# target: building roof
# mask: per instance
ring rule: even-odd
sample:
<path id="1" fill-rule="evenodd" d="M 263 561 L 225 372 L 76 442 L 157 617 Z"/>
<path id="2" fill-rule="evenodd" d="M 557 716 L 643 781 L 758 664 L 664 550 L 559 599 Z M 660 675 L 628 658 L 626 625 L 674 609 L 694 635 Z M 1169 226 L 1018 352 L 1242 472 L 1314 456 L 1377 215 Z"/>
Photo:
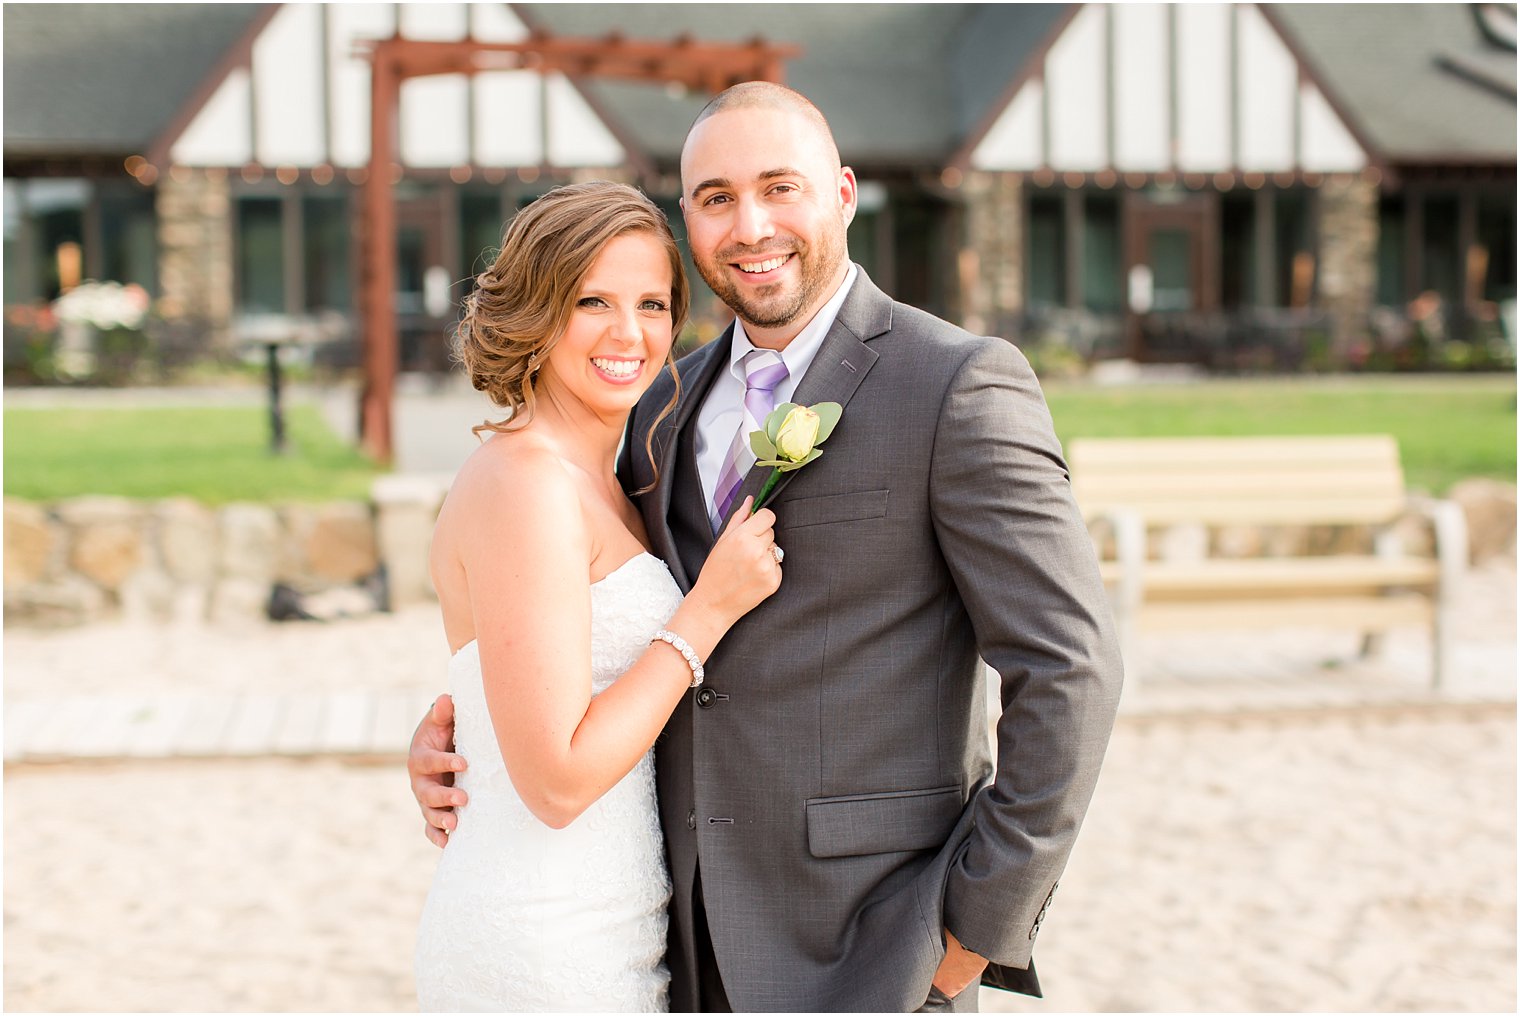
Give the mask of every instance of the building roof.
<path id="1" fill-rule="evenodd" d="M 558 35 L 601 36 L 615 30 L 632 39 L 673 39 L 684 33 L 711 41 L 746 41 L 759 36 L 772 43 L 801 45 L 802 53 L 787 64 L 787 83 L 807 95 L 831 121 L 843 157 L 853 164 L 943 165 L 960 141 L 1000 98 L 1005 87 L 1066 12 L 1066 4 L 517 4 L 511 5 L 527 25 Z M 588 80 L 583 85 L 591 100 L 661 163 L 675 164 L 688 127 L 707 98 L 674 94 L 659 86 Z"/>
<path id="2" fill-rule="evenodd" d="M 788 64 L 788 82 L 813 99 L 832 121 L 844 159 L 856 165 L 938 168 L 1007 100 L 1007 89 L 1069 14 L 1069 4 L 523 4 L 510 5 L 526 23 L 554 34 L 673 39 L 681 34 L 718 41 L 766 40 L 801 45 L 804 52 Z M 118 155 L 144 151 L 173 122 L 269 6 L 261 4 L 9 4 L 4 5 L 4 142 L 7 155 Z M 1265 8 L 1340 111 L 1381 158 L 1390 162 L 1514 162 L 1516 145 L 1514 5 L 1430 4 L 1280 4 Z M 685 131 L 705 100 L 658 86 L 587 80 L 583 89 L 602 115 L 666 167 L 675 165 Z"/>
<path id="3" fill-rule="evenodd" d="M 1433 3 L 1425 4 L 1273 4 L 1269 11 L 1316 77 L 1382 157 L 1392 163 L 1460 162 L 1515 162 L 1516 150 L 1516 51 L 1513 42 L 1514 6 Z M 1510 34 L 1508 46 L 1484 32 L 1479 17 L 1507 14 Z"/>
<path id="4" fill-rule="evenodd" d="M 7 154 L 91 155 L 140 153 L 154 140 L 265 8 L 264 4 L 93 4 L 71 5 L 8 3 L 3 6 L 4 143 Z"/>

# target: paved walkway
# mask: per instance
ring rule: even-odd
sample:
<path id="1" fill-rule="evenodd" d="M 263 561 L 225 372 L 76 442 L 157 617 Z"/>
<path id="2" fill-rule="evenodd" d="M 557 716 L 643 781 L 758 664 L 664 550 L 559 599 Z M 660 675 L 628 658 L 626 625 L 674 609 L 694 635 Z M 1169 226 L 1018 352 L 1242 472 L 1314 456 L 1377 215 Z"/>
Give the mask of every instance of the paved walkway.
<path id="1" fill-rule="evenodd" d="M 1471 641 L 1457 648 L 1455 672 L 1441 690 L 1430 688 L 1425 634 L 1411 630 L 1393 633 L 1383 655 L 1366 661 L 1351 657 L 1354 636 L 1298 631 L 1220 637 L 1195 635 L 1142 642 L 1144 680 L 1127 688 L 1119 723 L 1226 720 L 1233 723 L 1312 717 L 1513 713 L 1515 702 L 1516 653 L 1513 640 Z M 393 759 L 405 753 L 414 727 L 438 692 L 423 688 L 366 689 L 354 687 L 312 691 L 112 694 L 7 698 L 4 720 L 4 762 L 33 763 L 86 760 L 328 756 Z"/>

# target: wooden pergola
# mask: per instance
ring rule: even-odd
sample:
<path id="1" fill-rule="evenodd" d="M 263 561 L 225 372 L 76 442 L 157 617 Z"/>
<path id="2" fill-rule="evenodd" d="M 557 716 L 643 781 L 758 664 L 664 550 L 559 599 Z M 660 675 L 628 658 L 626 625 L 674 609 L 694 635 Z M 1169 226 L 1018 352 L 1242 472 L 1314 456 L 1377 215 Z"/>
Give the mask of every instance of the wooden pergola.
<path id="1" fill-rule="evenodd" d="M 372 66 L 370 159 L 363 190 L 364 251 L 360 298 L 363 333 L 363 386 L 360 419 L 362 446 L 376 461 L 389 465 L 393 454 L 392 399 L 399 358 L 394 299 L 396 283 L 396 219 L 393 186 L 402 173 L 396 157 L 396 117 L 401 83 L 406 79 L 435 75 L 520 70 L 682 85 L 711 94 L 743 81 L 756 80 L 783 81 L 783 61 L 799 53 L 798 47 L 771 45 L 758 38 L 745 44 L 698 42 L 686 35 L 673 41 L 635 41 L 614 34 L 600 39 L 534 36 L 521 43 L 451 42 L 406 39 L 398 36 L 376 41 L 365 53 Z"/>

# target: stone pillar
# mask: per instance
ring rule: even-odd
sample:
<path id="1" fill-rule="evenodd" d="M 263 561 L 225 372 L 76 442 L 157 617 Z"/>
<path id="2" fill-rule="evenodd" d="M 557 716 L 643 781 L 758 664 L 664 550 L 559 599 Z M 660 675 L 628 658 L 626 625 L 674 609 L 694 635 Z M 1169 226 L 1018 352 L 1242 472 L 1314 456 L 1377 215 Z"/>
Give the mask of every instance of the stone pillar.
<path id="1" fill-rule="evenodd" d="M 977 172 L 967 174 L 964 190 L 966 197 L 966 243 L 959 260 L 962 290 L 963 324 L 970 331 L 1013 339 L 1024 307 L 1024 267 L 1025 229 L 1022 179 L 1018 174 Z"/>
<path id="2" fill-rule="evenodd" d="M 225 169 L 193 170 L 177 167 L 160 176 L 156 194 L 159 252 L 160 309 L 166 319 L 205 328 L 207 350 L 225 350 L 230 347 L 233 300 L 232 203 Z"/>
<path id="3" fill-rule="evenodd" d="M 372 497 L 376 514 L 376 538 L 380 560 L 386 570 L 391 608 L 436 600 L 437 595 L 432 584 L 429 565 L 432 533 L 439 510 L 449 487 L 450 477 L 443 475 L 390 475 L 377 478 L 372 485 Z"/>
<path id="4" fill-rule="evenodd" d="M 1331 177 L 1320 190 L 1319 301 L 1332 318 L 1332 349 L 1336 363 L 1343 365 L 1352 346 L 1369 332 L 1368 316 L 1375 303 L 1378 235 L 1378 189 L 1374 184 L 1355 178 L 1348 180 Z"/>

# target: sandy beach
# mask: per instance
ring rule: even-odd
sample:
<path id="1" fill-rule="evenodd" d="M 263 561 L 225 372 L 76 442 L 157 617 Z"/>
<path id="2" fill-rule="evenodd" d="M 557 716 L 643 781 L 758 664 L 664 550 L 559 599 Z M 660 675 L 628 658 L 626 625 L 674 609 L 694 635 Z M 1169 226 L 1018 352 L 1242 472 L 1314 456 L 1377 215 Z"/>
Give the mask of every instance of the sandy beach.
<path id="1" fill-rule="evenodd" d="M 1361 709 L 1142 711 L 1121 716 L 1091 810 L 1035 952 L 1048 997 L 1042 1002 L 984 990 L 987 1011 L 1505 1011 L 1516 1006 L 1516 741 L 1513 693 L 1508 701 L 1451 698 Z M 398 759 L 258 758 L 6 765 L 5 774 L 4 1000 L 7 1010 L 322 1011 L 413 1009 L 411 955 L 414 928 L 435 862 Z M 211 631 L 117 625 L 66 632 L 6 632 L 6 703 L 60 694 L 262 688 L 286 693 L 349 687 L 426 688 L 442 682 L 443 651 L 434 610 L 418 610 L 321 626 L 259 626 Z M 1513 674 L 1514 573 L 1511 567 L 1472 582 L 1465 624 Z M 1201 683 L 1153 689 L 1173 704 L 1209 694 Z"/>
<path id="2" fill-rule="evenodd" d="M 1516 1004 L 1515 727 L 1513 716 L 1476 714 L 1461 718 L 1252 724 L 1204 720 L 1120 725 L 1088 820 L 1035 952 L 1049 996 L 1042 1002 L 984 991 L 987 1011 L 1368 1011 L 1511 1011 Z M 5 775 L 5 1003 L 7 1010 L 318 1011 L 413 1010 L 410 945 L 436 852 L 423 838 L 400 766 L 257 760 L 161 764 L 14 767 Z"/>

